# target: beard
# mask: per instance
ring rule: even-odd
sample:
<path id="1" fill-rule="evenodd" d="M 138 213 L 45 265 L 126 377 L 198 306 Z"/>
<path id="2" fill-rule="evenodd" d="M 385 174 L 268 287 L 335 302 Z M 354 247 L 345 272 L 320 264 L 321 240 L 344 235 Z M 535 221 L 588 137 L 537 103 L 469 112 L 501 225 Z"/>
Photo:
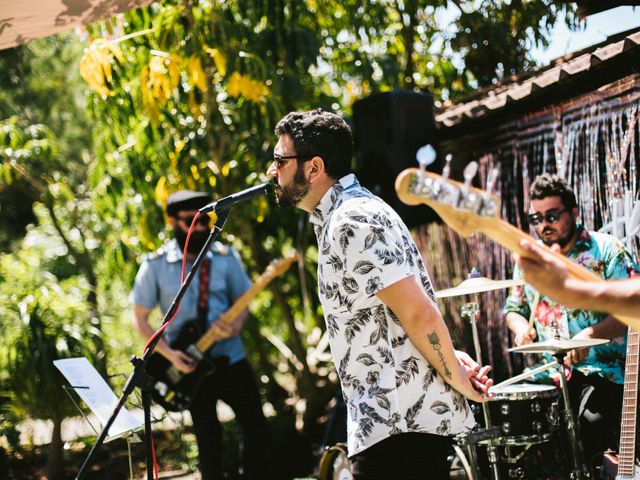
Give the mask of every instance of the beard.
<path id="1" fill-rule="evenodd" d="M 276 184 L 275 187 L 276 197 L 276 201 L 279 207 L 296 207 L 302 199 L 307 195 L 310 189 L 310 184 L 304 176 L 304 172 L 302 166 L 299 166 L 294 176 L 292 184 L 287 186 L 282 187 Z"/>
<path id="2" fill-rule="evenodd" d="M 571 223 L 565 236 L 559 237 L 555 239 L 547 239 L 544 237 L 544 233 L 553 233 L 558 231 L 550 228 L 544 228 L 541 233 L 540 237 L 545 245 L 549 246 L 549 247 L 556 243 L 559 244 L 562 249 L 569 244 L 572 240 L 577 230 L 577 227 L 575 223 Z"/>
<path id="3" fill-rule="evenodd" d="M 188 246 L 187 253 L 193 255 L 197 255 L 201 250 L 204 246 L 206 242 L 210 232 L 208 231 L 198 231 L 194 230 L 189 238 L 189 242 Z M 180 227 L 176 226 L 174 229 L 174 235 L 180 247 L 181 251 L 184 251 L 184 247 L 187 237 L 187 233 L 183 231 Z"/>

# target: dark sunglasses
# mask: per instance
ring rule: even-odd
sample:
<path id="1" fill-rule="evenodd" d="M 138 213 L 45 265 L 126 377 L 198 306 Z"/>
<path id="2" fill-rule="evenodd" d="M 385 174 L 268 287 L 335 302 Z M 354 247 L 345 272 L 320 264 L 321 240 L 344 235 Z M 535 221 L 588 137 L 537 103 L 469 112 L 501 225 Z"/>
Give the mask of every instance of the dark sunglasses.
<path id="1" fill-rule="evenodd" d="M 197 224 L 207 227 L 209 226 L 209 220 L 210 222 L 209 216 L 205 214 L 198 217 Z M 182 221 L 185 225 L 190 226 L 192 223 L 195 216 L 178 216 L 178 220 Z"/>
<path id="2" fill-rule="evenodd" d="M 551 210 L 543 214 L 539 212 L 536 212 L 528 215 L 528 221 L 530 225 L 536 226 L 540 224 L 544 221 L 548 223 L 554 223 L 558 221 L 562 213 L 567 212 L 566 208 L 561 210 Z"/>
<path id="3" fill-rule="evenodd" d="M 290 155 L 282 156 L 275 153 L 273 157 L 273 162 L 278 170 L 285 166 L 287 162 L 293 159 L 302 159 L 304 162 L 314 157 L 316 155 L 310 155 L 303 157 L 296 155 Z"/>

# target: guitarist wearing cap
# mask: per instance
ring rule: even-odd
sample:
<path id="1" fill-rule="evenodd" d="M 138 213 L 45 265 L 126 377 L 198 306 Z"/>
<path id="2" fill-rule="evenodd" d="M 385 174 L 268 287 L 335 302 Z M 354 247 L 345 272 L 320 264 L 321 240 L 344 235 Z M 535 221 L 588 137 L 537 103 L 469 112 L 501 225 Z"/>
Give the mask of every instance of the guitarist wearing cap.
<path id="1" fill-rule="evenodd" d="M 243 433 L 241 467 L 244 473 L 243 479 L 265 478 L 265 455 L 268 433 L 253 372 L 246 358 L 242 341 L 239 335 L 249 315 L 245 307 L 235 319 L 220 320 L 221 315 L 242 295 L 251 287 L 251 282 L 243 267 L 235 250 L 216 242 L 208 252 L 183 298 L 179 309 L 164 338 L 159 341 L 156 351 L 166 358 L 179 372 L 186 374 L 194 372 L 197 362 L 184 351 L 174 347 L 185 331 L 195 325 L 200 331 L 213 330 L 217 341 L 204 354 L 206 363 L 216 366 L 214 373 L 200 384 L 189 406 L 199 452 L 200 468 L 203 480 L 221 480 L 224 476 L 221 427 L 216 412 L 217 400 L 222 400 L 232 408 Z M 137 274 L 131 296 L 134 307 L 133 327 L 143 339 L 148 340 L 155 331 L 148 322 L 149 315 L 157 305 L 163 314 L 169 307 L 181 284 L 182 255 L 189 227 L 199 208 L 212 201 L 206 193 L 183 190 L 170 195 L 167 204 L 167 214 L 175 237 L 145 259 Z M 187 270 L 204 244 L 209 234 L 207 215 L 199 218 L 189 240 L 187 256 Z"/>
<path id="2" fill-rule="evenodd" d="M 626 326 L 611 316 L 604 313 L 568 308 L 539 293 L 530 284 L 523 287 L 513 287 L 504 307 L 507 325 L 514 334 L 516 346 L 549 339 L 556 333 L 562 338 L 586 339 L 591 338 L 612 339 L 609 344 L 568 352 L 564 363 L 573 367 L 568 386 L 574 416 L 580 427 L 580 436 L 586 461 L 590 464 L 594 456 L 616 446 L 618 434 L 615 430 L 620 424 L 626 343 Z M 562 254 L 604 279 L 627 278 L 639 270 L 628 251 L 614 236 L 588 231 L 576 221 L 579 215 L 575 195 L 566 182 L 556 175 L 544 174 L 536 178 L 530 188 L 529 224 L 533 226 L 542 243 L 548 246 L 558 244 Z M 522 278 L 522 271 L 516 266 L 513 278 Z M 530 328 L 530 318 L 535 328 Z"/>

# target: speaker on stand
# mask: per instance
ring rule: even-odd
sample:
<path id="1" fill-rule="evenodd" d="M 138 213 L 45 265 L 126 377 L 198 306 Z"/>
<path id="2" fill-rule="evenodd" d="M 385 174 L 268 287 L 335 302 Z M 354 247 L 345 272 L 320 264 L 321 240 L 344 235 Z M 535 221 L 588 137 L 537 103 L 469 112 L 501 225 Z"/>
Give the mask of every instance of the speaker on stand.
<path id="1" fill-rule="evenodd" d="M 404 90 L 396 90 L 377 94 L 356 101 L 353 106 L 353 126 L 356 161 L 355 171 L 362 185 L 387 202 L 401 217 L 409 228 L 416 226 L 426 224 L 438 219 L 437 215 L 426 206 L 407 206 L 398 199 L 394 186 L 395 179 L 400 172 L 409 167 L 417 167 L 416 153 L 419 148 L 430 143 L 437 151 L 433 98 L 431 94 Z"/>

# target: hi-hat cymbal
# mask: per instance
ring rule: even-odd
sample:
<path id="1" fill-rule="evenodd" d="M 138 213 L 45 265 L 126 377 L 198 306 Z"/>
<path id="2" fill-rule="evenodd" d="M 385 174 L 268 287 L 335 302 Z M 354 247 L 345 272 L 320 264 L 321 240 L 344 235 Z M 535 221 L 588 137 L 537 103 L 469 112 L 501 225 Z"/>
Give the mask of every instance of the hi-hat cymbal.
<path id="1" fill-rule="evenodd" d="M 538 353 L 545 352 L 555 354 L 555 353 L 566 352 L 570 350 L 595 346 L 605 344 L 611 341 L 607 339 L 602 339 L 592 338 L 590 339 L 553 339 L 522 345 L 508 349 L 509 352 L 528 353 Z"/>
<path id="2" fill-rule="evenodd" d="M 494 280 L 484 277 L 476 277 L 474 278 L 470 278 L 463 281 L 455 287 L 437 291 L 435 294 L 437 298 L 456 296 L 470 294 L 479 293 L 499 289 L 509 288 L 513 286 L 523 285 L 525 280 Z"/>

